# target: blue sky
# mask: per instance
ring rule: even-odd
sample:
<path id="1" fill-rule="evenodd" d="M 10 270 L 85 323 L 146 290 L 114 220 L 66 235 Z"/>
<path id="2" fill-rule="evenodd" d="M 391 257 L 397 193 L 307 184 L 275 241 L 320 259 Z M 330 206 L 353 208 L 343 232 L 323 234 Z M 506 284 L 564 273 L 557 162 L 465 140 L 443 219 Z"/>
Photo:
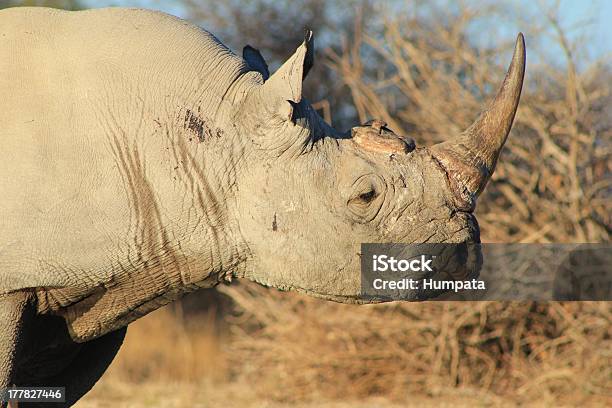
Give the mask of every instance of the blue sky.
<path id="1" fill-rule="evenodd" d="M 612 57 L 612 0 L 578 1 L 579 0 L 567 1 L 561 1 L 562 20 L 567 24 L 572 25 L 587 20 L 592 21 L 593 27 L 593 36 L 591 46 L 592 50 L 598 55 Z"/>

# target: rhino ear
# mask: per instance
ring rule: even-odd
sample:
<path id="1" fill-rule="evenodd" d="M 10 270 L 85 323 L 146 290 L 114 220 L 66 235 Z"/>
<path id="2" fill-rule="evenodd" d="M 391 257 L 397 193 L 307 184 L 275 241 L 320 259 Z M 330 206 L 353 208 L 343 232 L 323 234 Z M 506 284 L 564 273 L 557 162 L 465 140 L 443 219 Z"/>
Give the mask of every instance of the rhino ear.
<path id="1" fill-rule="evenodd" d="M 302 98 L 302 82 L 312 67 L 314 60 L 314 39 L 312 31 L 306 29 L 304 42 L 300 45 L 296 51 L 264 84 L 264 91 L 267 97 L 271 98 L 276 101 L 287 101 L 295 103 L 299 103 Z"/>
<path id="2" fill-rule="evenodd" d="M 264 81 L 268 80 L 270 76 L 268 66 L 264 59 L 259 50 L 247 44 L 243 49 L 243 57 L 251 70 L 259 72 L 262 76 Z"/>

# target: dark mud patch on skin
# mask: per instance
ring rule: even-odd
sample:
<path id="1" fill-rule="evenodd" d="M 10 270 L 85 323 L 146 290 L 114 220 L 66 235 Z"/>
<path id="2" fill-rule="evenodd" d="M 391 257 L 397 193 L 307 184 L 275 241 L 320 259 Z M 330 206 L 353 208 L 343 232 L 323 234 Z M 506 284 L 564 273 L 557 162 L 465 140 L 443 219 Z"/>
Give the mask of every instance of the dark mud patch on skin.
<path id="1" fill-rule="evenodd" d="M 223 130 L 218 128 L 214 129 L 214 130 L 208 125 L 207 121 L 198 116 L 197 114 L 190 110 L 186 110 L 184 122 L 184 128 L 189 130 L 197 136 L 199 142 L 204 142 L 208 138 L 214 137 L 219 138 L 223 135 Z"/>
<path id="2" fill-rule="evenodd" d="M 205 122 L 190 110 L 187 110 L 186 112 L 184 124 L 185 128 L 193 132 L 198 138 L 199 142 L 205 142 L 205 135 L 207 128 L 205 125 Z"/>

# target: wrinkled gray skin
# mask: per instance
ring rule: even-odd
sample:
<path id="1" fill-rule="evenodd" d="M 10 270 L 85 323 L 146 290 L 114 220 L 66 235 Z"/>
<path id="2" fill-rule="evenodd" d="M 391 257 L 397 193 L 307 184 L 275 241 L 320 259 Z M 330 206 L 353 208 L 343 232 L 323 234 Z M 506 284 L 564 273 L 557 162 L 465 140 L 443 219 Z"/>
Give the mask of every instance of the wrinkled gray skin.
<path id="1" fill-rule="evenodd" d="M 66 385 L 69 406 L 91 388 L 107 367 L 121 345 L 127 324 L 188 292 L 243 277 L 280 289 L 292 289 L 334 301 L 360 303 L 359 243 L 366 242 L 479 242 L 479 230 L 472 213 L 475 201 L 493 171 L 517 108 L 524 68 L 524 44 L 520 36 L 511 67 L 497 99 L 465 133 L 437 146 L 394 155 L 368 150 L 325 124 L 302 97 L 302 80 L 314 60 L 311 34 L 288 61 L 272 76 L 257 50 L 246 47 L 243 59 L 233 54 L 210 34 L 172 16 L 144 10 L 111 9 L 77 12 L 23 8 L 0 11 L 0 215 L 0 385 Z"/>

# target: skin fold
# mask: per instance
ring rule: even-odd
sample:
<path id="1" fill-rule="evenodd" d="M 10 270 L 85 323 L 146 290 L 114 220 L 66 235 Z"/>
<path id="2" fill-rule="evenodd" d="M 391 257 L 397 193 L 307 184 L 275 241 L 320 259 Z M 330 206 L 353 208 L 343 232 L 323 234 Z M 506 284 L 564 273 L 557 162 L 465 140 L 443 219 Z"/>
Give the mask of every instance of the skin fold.
<path id="1" fill-rule="evenodd" d="M 489 179 L 514 117 L 521 88 L 525 62 L 523 38 L 519 36 L 513 62 L 499 95 L 469 130 L 440 145 L 389 152 L 370 149 L 327 125 L 302 97 L 302 82 L 314 61 L 314 42 L 312 33 L 280 69 L 271 75 L 258 50 L 246 46 L 243 58 L 232 53 L 211 34 L 177 18 L 154 11 L 118 8 L 71 12 L 40 8 L 17 8 L 0 11 L 0 215 L 0 318 L 7 329 L 0 333 L 0 387 L 62 384 L 68 388 L 67 407 L 91 388 L 115 356 L 130 322 L 192 291 L 242 277 L 283 290 L 296 290 L 329 300 L 361 304 L 359 251 L 361 242 L 440 243 L 479 242 L 479 229 L 473 213 L 475 200 Z"/>

